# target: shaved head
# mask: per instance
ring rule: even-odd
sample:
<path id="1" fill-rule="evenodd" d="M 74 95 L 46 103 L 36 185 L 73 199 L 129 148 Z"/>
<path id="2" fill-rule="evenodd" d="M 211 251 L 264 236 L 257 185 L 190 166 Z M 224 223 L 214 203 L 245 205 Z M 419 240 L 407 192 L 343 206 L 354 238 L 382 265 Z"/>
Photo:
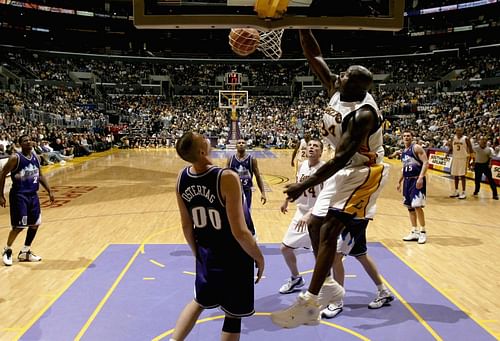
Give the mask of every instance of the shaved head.
<path id="1" fill-rule="evenodd" d="M 373 81 L 373 76 L 371 72 L 365 67 L 360 65 L 353 65 L 348 68 L 347 72 L 349 73 L 349 79 L 354 83 L 361 89 L 364 91 L 368 91 Z"/>

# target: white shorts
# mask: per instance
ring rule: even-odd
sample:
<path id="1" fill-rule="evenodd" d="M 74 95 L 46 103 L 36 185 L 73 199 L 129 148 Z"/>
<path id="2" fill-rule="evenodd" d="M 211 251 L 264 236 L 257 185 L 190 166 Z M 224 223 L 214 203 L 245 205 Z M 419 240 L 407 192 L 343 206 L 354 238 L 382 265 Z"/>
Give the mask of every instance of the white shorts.
<path id="1" fill-rule="evenodd" d="M 467 159 L 465 158 L 452 158 L 451 168 L 450 173 L 453 176 L 464 176 L 466 175 L 467 167 Z"/>
<path id="2" fill-rule="evenodd" d="M 311 248 L 311 241 L 307 229 L 303 232 L 299 232 L 295 229 L 298 222 L 309 210 L 302 210 L 298 208 L 297 209 L 294 216 L 283 239 L 282 243 L 287 246 L 293 249 L 304 248 Z"/>
<path id="3" fill-rule="evenodd" d="M 376 209 L 376 201 L 383 187 L 387 180 L 390 166 L 387 164 L 383 163 L 370 166 L 360 166 L 345 168 L 340 170 L 325 182 L 323 188 L 318 197 L 313 209 L 312 214 L 318 217 L 325 217 L 329 208 L 339 211 L 347 213 L 359 219 L 364 218 L 370 219 L 374 217 Z"/>

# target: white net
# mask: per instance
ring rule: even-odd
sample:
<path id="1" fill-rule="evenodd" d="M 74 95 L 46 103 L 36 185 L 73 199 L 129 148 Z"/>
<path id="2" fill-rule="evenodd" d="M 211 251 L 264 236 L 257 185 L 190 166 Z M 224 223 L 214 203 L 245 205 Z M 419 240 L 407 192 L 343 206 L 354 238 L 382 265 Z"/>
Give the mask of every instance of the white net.
<path id="1" fill-rule="evenodd" d="M 260 35 L 260 41 L 257 50 L 261 51 L 266 57 L 276 60 L 281 58 L 282 54 L 281 46 L 281 42 L 282 36 L 284 32 L 284 29 L 276 29 L 278 30 L 267 31 L 269 32 L 259 31 Z"/>

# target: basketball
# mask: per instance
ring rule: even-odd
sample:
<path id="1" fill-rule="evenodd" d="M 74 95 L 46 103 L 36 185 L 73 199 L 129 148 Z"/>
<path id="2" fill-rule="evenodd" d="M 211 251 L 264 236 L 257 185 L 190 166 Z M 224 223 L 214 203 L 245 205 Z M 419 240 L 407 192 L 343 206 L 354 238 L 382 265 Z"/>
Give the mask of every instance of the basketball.
<path id="1" fill-rule="evenodd" d="M 229 44 L 235 53 L 241 56 L 247 56 L 254 52 L 257 48 L 259 44 L 260 38 L 259 32 L 255 29 L 249 28 L 235 28 L 231 30 L 229 36 Z"/>

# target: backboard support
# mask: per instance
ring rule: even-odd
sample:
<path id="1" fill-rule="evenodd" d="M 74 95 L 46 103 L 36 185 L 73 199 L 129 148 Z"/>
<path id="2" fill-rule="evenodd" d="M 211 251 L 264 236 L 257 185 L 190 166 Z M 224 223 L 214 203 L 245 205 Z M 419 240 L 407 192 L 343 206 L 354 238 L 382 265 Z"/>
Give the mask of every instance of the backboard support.
<path id="1" fill-rule="evenodd" d="M 219 108 L 224 109 L 230 109 L 232 110 L 246 108 L 248 107 L 248 91 L 244 90 L 219 90 Z"/>
<path id="2" fill-rule="evenodd" d="M 244 27 L 267 31 L 279 29 L 320 29 L 398 31 L 403 27 L 404 0 L 304 0 L 300 2 L 290 1 L 284 16 L 278 19 L 266 18 L 259 18 L 254 9 L 255 0 L 133 0 L 134 10 L 134 25 L 140 29 L 226 29 Z M 381 4 L 375 10 L 370 4 Z"/>

